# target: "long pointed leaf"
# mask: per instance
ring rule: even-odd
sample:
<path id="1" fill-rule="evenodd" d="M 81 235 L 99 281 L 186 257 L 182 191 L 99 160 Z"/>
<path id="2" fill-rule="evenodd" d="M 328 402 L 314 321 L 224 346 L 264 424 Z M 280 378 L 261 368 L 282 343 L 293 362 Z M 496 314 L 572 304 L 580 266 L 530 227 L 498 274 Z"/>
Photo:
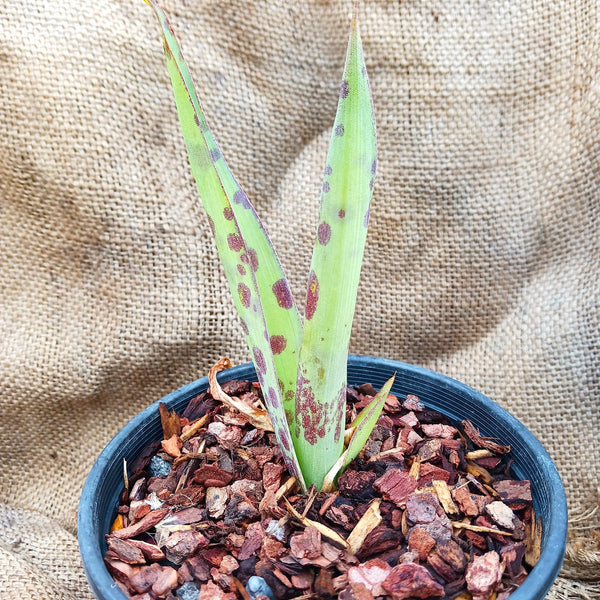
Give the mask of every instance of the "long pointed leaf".
<path id="1" fill-rule="evenodd" d="M 384 385 L 371 401 L 361 412 L 351 424 L 348 430 L 353 432 L 346 449 L 326 475 L 323 481 L 322 491 L 328 492 L 333 490 L 336 479 L 359 453 L 367 441 L 377 422 L 382 411 L 395 378 L 395 373 Z"/>
<path id="2" fill-rule="evenodd" d="M 303 479 L 294 450 L 285 412 L 284 401 L 289 409 L 293 406 L 299 347 L 302 335 L 301 323 L 285 277 L 270 241 L 254 209 L 226 164 L 208 127 L 189 72 L 177 40 L 164 12 L 154 0 L 145 0 L 154 10 L 162 29 L 166 62 L 172 85 L 181 128 L 188 154 L 190 165 L 205 209 L 211 221 L 219 256 L 223 265 L 237 310 L 246 331 L 247 341 L 278 441 L 290 472 L 304 485 Z"/>
<path id="3" fill-rule="evenodd" d="M 361 412 L 352 423 L 350 427 L 356 428 L 348 444 L 348 452 L 342 470 L 356 457 L 367 441 L 380 416 L 395 379 L 395 374 L 389 379 L 388 379 L 373 399 Z"/>
<path id="4" fill-rule="evenodd" d="M 368 223 L 368 214 L 376 167 L 376 147 L 373 109 L 358 26 L 354 14 L 337 112 L 326 163 L 317 236 L 310 269 L 304 324 L 304 339 L 301 347 L 296 398 L 296 425 L 294 441 L 307 484 L 315 483 L 319 489 L 325 475 L 342 452 L 343 442 L 346 370 L 347 355 Z"/>

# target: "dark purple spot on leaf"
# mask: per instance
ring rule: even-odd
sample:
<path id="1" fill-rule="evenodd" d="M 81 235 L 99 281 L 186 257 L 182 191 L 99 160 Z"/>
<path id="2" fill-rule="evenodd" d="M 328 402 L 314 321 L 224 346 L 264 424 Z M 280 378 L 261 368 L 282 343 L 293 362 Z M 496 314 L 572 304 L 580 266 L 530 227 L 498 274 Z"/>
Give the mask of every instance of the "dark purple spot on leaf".
<path id="1" fill-rule="evenodd" d="M 214 162 L 218 161 L 221 157 L 221 154 L 218 148 L 215 148 L 210 150 L 210 156 L 212 161 Z"/>
<path id="2" fill-rule="evenodd" d="M 340 87 L 340 89 L 339 94 L 341 98 L 345 98 L 348 96 L 349 92 L 349 85 L 347 81 L 343 81 Z"/>
<path id="3" fill-rule="evenodd" d="M 369 183 L 369 187 L 371 191 L 373 190 L 374 186 L 374 179 L 371 179 Z"/>
<path id="4" fill-rule="evenodd" d="M 247 325 L 245 321 L 244 320 L 240 320 L 242 330 L 246 336 L 249 334 L 249 330 Z"/>
<path id="5" fill-rule="evenodd" d="M 345 218 L 345 214 L 346 214 L 344 209 L 340 209 L 338 213 L 339 218 L 341 219 Z"/>
<path id="6" fill-rule="evenodd" d="M 368 227 L 370 216 L 370 207 L 365 214 L 364 221 L 364 227 Z"/>
<path id="7" fill-rule="evenodd" d="M 303 429 L 302 435 L 306 441 L 313 445 L 317 442 L 317 437 L 323 437 L 324 433 L 324 419 L 326 416 L 322 406 L 316 401 L 314 392 L 308 380 L 300 375 L 298 382 L 296 401 L 296 408 L 295 412 L 297 425 Z"/>
<path id="8" fill-rule="evenodd" d="M 318 280 L 314 271 L 311 271 L 309 275 L 305 314 L 306 319 L 309 320 L 313 317 L 317 307 L 318 302 L 319 290 L 319 285 Z"/>
<path id="9" fill-rule="evenodd" d="M 242 304 L 245 308 L 249 308 L 250 304 L 251 294 L 250 289 L 244 283 L 238 283 L 238 292 L 240 300 Z"/>
<path id="10" fill-rule="evenodd" d="M 196 112 L 194 115 L 194 120 L 196 125 L 199 126 L 200 126 L 200 123 L 199 116 Z"/>
<path id="11" fill-rule="evenodd" d="M 251 267 L 254 272 L 256 272 L 258 268 L 258 259 L 257 254 L 255 250 L 249 247 L 248 251 L 249 259 Z"/>
<path id="12" fill-rule="evenodd" d="M 287 434 L 284 429 L 279 429 L 278 432 L 278 436 L 280 441 L 284 447 L 287 452 L 290 452 L 290 446 Z"/>
<path id="13" fill-rule="evenodd" d="M 343 136 L 344 134 L 344 126 L 341 124 L 340 124 L 336 126 L 334 131 L 336 136 Z"/>
<path id="14" fill-rule="evenodd" d="M 237 269 L 240 275 L 243 276 L 246 274 L 246 270 L 244 266 L 242 264 L 238 264 L 237 267 Z"/>
<path id="15" fill-rule="evenodd" d="M 241 205 L 246 209 L 250 208 L 250 204 L 247 197 L 241 189 L 239 189 L 234 193 L 233 200 L 236 203 Z"/>
<path id="16" fill-rule="evenodd" d="M 345 386 L 342 386 L 342 388 L 338 394 L 337 401 L 337 405 L 335 409 L 335 413 L 336 427 L 334 435 L 334 441 L 338 442 L 340 438 L 342 430 L 342 426 L 344 422 L 345 410 L 346 403 L 345 401 L 346 393 Z"/>
<path id="17" fill-rule="evenodd" d="M 229 234 L 227 238 L 229 247 L 232 251 L 237 252 L 241 251 L 243 247 L 243 243 L 241 237 L 234 233 Z"/>
<path id="18" fill-rule="evenodd" d="M 322 186 L 322 192 L 324 193 L 328 193 L 330 190 L 330 186 L 329 182 L 324 182 Z"/>
<path id="19" fill-rule="evenodd" d="M 249 264 L 249 259 L 247 254 L 245 253 L 243 253 L 240 258 L 242 262 L 246 263 L 244 264 Z"/>
<path id="20" fill-rule="evenodd" d="M 371 171 L 371 172 L 374 176 L 376 174 L 377 166 L 377 160 L 375 159 L 372 164 Z"/>
<path id="21" fill-rule="evenodd" d="M 254 347 L 253 350 L 254 361 L 257 371 L 262 374 L 266 373 L 266 369 L 267 369 L 265 360 L 264 356 L 262 352 L 258 347 Z M 269 388 L 269 392 L 273 389 Z"/>
<path id="22" fill-rule="evenodd" d="M 223 215 L 226 220 L 233 220 L 234 217 L 232 209 L 230 207 L 226 207 L 223 211 Z"/>
<path id="23" fill-rule="evenodd" d="M 278 304 L 281 308 L 289 309 L 293 307 L 293 301 L 291 293 L 288 285 L 286 280 L 282 278 L 273 284 L 272 290 L 276 297 Z"/>
<path id="24" fill-rule="evenodd" d="M 332 168 L 330 165 L 326 165 L 324 171 L 325 176 L 333 174 L 332 173 Z"/>
<path id="25" fill-rule="evenodd" d="M 272 407 L 276 409 L 278 409 L 280 406 L 279 398 L 277 394 L 275 389 L 273 387 L 269 387 L 268 389 L 267 396 Z"/>
<path id="26" fill-rule="evenodd" d="M 318 227 L 318 239 L 321 245 L 327 245 L 331 237 L 331 228 L 329 224 L 325 222 L 321 222 Z"/>
<path id="27" fill-rule="evenodd" d="M 273 354 L 277 355 L 282 353 L 286 349 L 287 341 L 285 337 L 281 335 L 275 335 L 270 338 L 270 344 Z"/>

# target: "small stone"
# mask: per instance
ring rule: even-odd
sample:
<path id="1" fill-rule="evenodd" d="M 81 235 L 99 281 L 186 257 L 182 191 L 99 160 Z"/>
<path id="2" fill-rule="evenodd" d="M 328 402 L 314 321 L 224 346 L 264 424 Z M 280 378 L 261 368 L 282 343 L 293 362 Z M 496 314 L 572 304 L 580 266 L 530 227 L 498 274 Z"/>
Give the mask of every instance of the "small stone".
<path id="1" fill-rule="evenodd" d="M 148 467 L 148 471 L 151 477 L 165 477 L 169 475 L 172 467 L 171 463 L 163 459 L 158 456 L 153 456 L 150 462 Z"/>
<path id="2" fill-rule="evenodd" d="M 176 590 L 176 596 L 182 600 L 197 600 L 200 590 L 200 586 L 195 583 L 190 581 L 185 583 Z"/>
<path id="3" fill-rule="evenodd" d="M 357 566 L 353 566 L 348 569 L 348 580 L 350 584 L 362 584 L 375 596 L 381 596 L 386 593 L 382 586 L 391 571 L 391 567 L 383 560 L 375 558 Z"/>
<path id="4" fill-rule="evenodd" d="M 489 600 L 502 577 L 504 566 L 500 561 L 499 555 L 495 551 L 491 551 L 483 555 L 475 557 L 472 563 L 467 567 L 465 577 L 468 589 L 474 600 Z"/>
<path id="5" fill-rule="evenodd" d="M 239 568 L 239 564 L 237 560 L 233 556 L 229 555 L 225 555 L 222 560 L 219 569 L 220 572 L 225 574 L 230 575 Z"/>
<path id="6" fill-rule="evenodd" d="M 268 523 L 266 530 L 266 533 L 270 535 L 282 543 L 286 538 L 286 530 L 284 525 L 280 525 L 278 520 L 272 518 Z"/>
<path id="7" fill-rule="evenodd" d="M 302 533 L 293 535 L 290 540 L 290 549 L 291 553 L 295 558 L 300 559 L 306 558 L 311 559 L 318 558 L 321 554 L 322 549 L 321 544 L 321 534 L 314 526 L 308 526 Z"/>
<path id="8" fill-rule="evenodd" d="M 167 559 L 173 563 L 178 565 L 183 563 L 188 557 L 196 554 L 199 549 L 207 547 L 210 542 L 200 532 L 185 530 L 183 531 L 175 531 L 171 532 L 164 544 L 164 549 Z"/>
<path id="9" fill-rule="evenodd" d="M 261 595 L 269 598 L 272 600 L 276 600 L 273 592 L 269 586 L 266 582 L 264 578 L 256 576 L 251 576 L 249 579 L 245 589 L 246 589 L 252 600 L 255 600 L 257 596 Z"/>
<path id="10" fill-rule="evenodd" d="M 224 515 L 228 498 L 228 492 L 226 488 L 216 487 L 209 487 L 206 491 L 206 507 L 210 516 L 214 519 L 219 519 Z"/>
<path id="11" fill-rule="evenodd" d="M 515 526 L 515 517 L 514 513 L 507 505 L 500 501 L 493 501 L 486 506 L 485 509 L 486 513 L 501 527 L 505 529 L 513 530 Z"/>
<path id="12" fill-rule="evenodd" d="M 408 548 L 417 552 L 421 561 L 426 560 L 427 556 L 435 546 L 435 541 L 422 527 L 415 527 L 410 532 L 408 538 Z"/>

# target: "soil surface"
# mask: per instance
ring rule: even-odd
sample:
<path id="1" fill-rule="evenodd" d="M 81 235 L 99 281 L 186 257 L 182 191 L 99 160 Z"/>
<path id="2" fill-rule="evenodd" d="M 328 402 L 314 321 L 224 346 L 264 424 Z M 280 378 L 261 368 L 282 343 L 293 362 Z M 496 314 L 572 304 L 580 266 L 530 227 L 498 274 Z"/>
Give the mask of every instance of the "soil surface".
<path id="1" fill-rule="evenodd" d="M 509 448 L 480 435 L 471 423 L 452 424 L 442 414 L 428 409 L 415 397 L 388 396 L 383 413 L 360 455 L 339 478 L 336 491 L 330 493 L 302 492 L 287 472 L 272 432 L 253 426 L 247 416 L 204 393 L 193 399 L 180 416 L 160 406 L 164 440 L 148 446 L 129 468 L 129 474 L 107 544 L 105 564 L 126 596 L 138 600 L 328 599 L 353 600 L 440 598 L 467 600 L 504 600 L 522 582 L 539 556 L 540 531 L 533 513 L 529 482 L 511 479 Z M 263 400 L 257 383 L 230 380 L 221 391 L 260 412 Z M 371 401 L 376 392 L 369 384 L 347 390 L 347 424 Z"/>

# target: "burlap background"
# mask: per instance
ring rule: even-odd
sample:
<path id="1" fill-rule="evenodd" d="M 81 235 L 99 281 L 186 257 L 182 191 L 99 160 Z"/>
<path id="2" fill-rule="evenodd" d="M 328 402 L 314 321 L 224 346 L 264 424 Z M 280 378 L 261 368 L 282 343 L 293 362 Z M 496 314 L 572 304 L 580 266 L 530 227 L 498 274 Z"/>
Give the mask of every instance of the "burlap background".
<path id="1" fill-rule="evenodd" d="M 574 522 L 565 575 L 551 591 L 551 598 L 598 598 L 600 570 L 598 515 L 599 454 L 600 138 L 600 10 L 597 1 L 380 0 L 363 2 L 360 16 L 378 123 L 380 165 L 352 346 L 353 352 L 385 356 L 434 368 L 482 390 L 518 416 L 549 449 L 564 479 Z M 205 220 L 187 167 L 153 13 L 141 0 L 0 2 L 0 598 L 91 598 L 79 562 L 75 534 L 77 503 L 86 474 L 101 449 L 131 416 L 172 389 L 200 376 L 223 354 L 244 363 L 246 354 Z M 350 0 L 325 1 L 169 0 L 164 3 L 179 33 L 214 130 L 231 165 L 269 227 L 297 297 L 302 298 L 315 226 L 320 181 L 345 50 Z"/>

